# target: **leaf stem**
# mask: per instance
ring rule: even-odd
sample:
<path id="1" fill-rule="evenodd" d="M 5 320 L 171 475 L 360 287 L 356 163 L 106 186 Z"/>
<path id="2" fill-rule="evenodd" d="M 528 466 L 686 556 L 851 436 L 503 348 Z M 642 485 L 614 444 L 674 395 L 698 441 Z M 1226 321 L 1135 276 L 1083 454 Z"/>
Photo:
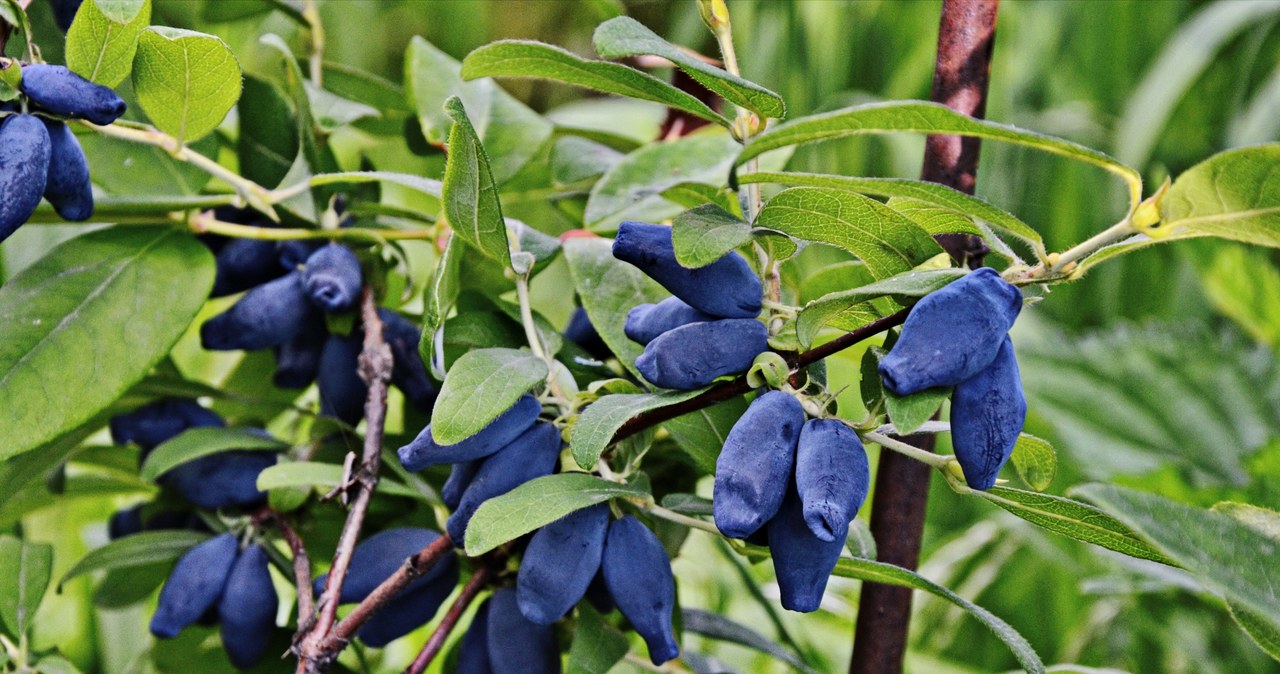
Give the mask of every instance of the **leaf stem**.
<path id="1" fill-rule="evenodd" d="M 863 435 L 865 440 L 878 444 L 885 448 L 926 464 L 934 468 L 941 469 L 947 465 L 951 460 L 950 456 L 936 454 L 918 448 L 872 430 Z"/>
<path id="2" fill-rule="evenodd" d="M 702 530 L 718 537 L 723 535 L 713 523 L 681 514 L 663 507 L 655 503 L 645 507 L 646 511 L 655 516 L 666 520 L 692 528 Z"/>
<path id="3" fill-rule="evenodd" d="M 414 229 L 408 230 L 363 228 L 359 227 L 331 229 L 270 228 L 232 223 L 219 220 L 211 213 L 197 212 L 188 217 L 188 225 L 192 232 L 217 234 L 237 238 L 278 241 L 289 240 L 338 240 L 365 243 L 384 243 L 389 240 L 433 240 L 435 236 L 435 229 Z"/>
<path id="4" fill-rule="evenodd" d="M 525 332 L 527 340 L 534 355 L 545 361 L 548 369 L 547 381 L 548 387 L 553 397 L 561 401 L 568 401 L 558 383 L 556 373 L 556 362 L 546 350 L 543 345 L 534 320 L 529 296 L 528 281 L 527 275 L 521 274 L 516 277 L 516 288 L 521 317 L 521 322 Z"/>
<path id="5" fill-rule="evenodd" d="M 1138 233 L 1138 229 L 1134 227 L 1130 215 L 1086 240 L 1058 254 L 1056 258 L 1050 257 L 1053 261 L 1052 265 L 1047 267 L 1042 263 L 1028 272 L 1028 276 L 1035 278 L 1054 273 L 1063 273 L 1068 264 L 1080 260 L 1105 246 Z"/>

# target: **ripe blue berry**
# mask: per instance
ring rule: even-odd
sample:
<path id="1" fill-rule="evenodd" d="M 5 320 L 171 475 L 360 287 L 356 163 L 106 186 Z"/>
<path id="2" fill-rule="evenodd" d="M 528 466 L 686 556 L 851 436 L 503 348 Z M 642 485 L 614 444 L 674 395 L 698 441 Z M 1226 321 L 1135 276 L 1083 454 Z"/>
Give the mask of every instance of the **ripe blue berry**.
<path id="1" fill-rule="evenodd" d="M 431 435 L 431 425 L 426 426 L 413 441 L 398 450 L 398 455 L 405 469 L 414 472 L 422 470 L 432 465 L 444 463 L 455 463 L 482 458 L 493 454 L 523 435 L 535 422 L 542 409 L 536 398 L 527 394 L 517 400 L 515 404 L 474 435 L 454 445 L 441 445 L 436 443 Z"/>
<path id="2" fill-rule="evenodd" d="M 981 372 L 956 386 L 952 396 L 951 419 L 952 442 L 956 457 L 962 468 L 968 485 L 974 489 L 985 490 L 993 486 L 1000 470 L 1010 457 L 1025 420 L 1027 409 L 1014 350 L 1010 339 L 1006 335 L 994 360 Z"/>
<path id="3" fill-rule="evenodd" d="M 210 297 L 220 297 L 245 291 L 283 276 L 285 273 L 276 262 L 275 242 L 246 239 L 232 239 L 224 244 L 215 256 L 215 281 Z"/>
<path id="4" fill-rule="evenodd" d="M 265 502 L 267 494 L 258 490 L 256 484 L 259 473 L 277 462 L 278 456 L 275 452 L 251 450 L 233 450 L 209 455 L 184 463 L 163 474 L 159 481 L 177 491 L 184 499 L 201 508 L 213 509 L 254 506 Z"/>
<path id="5" fill-rule="evenodd" d="M 65 122 L 43 119 L 50 138 L 51 152 L 46 184 L 43 195 L 62 218 L 72 221 L 85 221 L 93 214 L 94 204 L 88 165 L 80 143 Z"/>
<path id="6" fill-rule="evenodd" d="M 535 478 L 550 474 L 556 467 L 562 443 L 559 430 L 550 423 L 537 423 L 529 430 L 493 455 L 486 458 L 462 496 L 459 505 L 447 520 L 447 530 L 457 546 L 464 547 L 466 527 L 479 506 L 489 499 L 502 495 Z"/>
<path id="7" fill-rule="evenodd" d="M 734 251 L 708 265 L 693 269 L 681 266 L 676 260 L 670 227 L 661 225 L 628 221 L 620 224 L 612 251 L 615 257 L 635 266 L 692 307 L 711 315 L 724 318 L 755 318 L 761 310 L 762 285 L 743 257 Z"/>
<path id="8" fill-rule="evenodd" d="M 488 652 L 491 666 L 494 672 L 520 672 L 524 674 L 559 674 L 561 670 L 559 651 L 553 629 L 548 625 L 542 625 L 529 620 L 519 611 L 516 589 L 503 586 L 490 597 L 488 617 Z"/>
<path id="9" fill-rule="evenodd" d="M 481 458 L 452 464 L 451 472 L 441 491 L 442 502 L 451 509 L 456 509 L 461 500 L 462 496 L 485 459 Z"/>
<path id="10" fill-rule="evenodd" d="M 678 327 L 692 323 L 714 321 L 715 317 L 698 310 L 676 297 L 672 297 L 655 304 L 639 304 L 628 312 L 624 328 L 625 335 L 630 339 L 641 344 L 647 344 L 662 334 Z"/>
<path id="11" fill-rule="evenodd" d="M 426 547 L 440 537 L 439 532 L 423 528 L 400 527 L 381 531 L 361 542 L 354 549 L 348 573 L 344 581 L 338 603 L 349 603 L 362 601 L 379 585 L 404 565 L 407 559 Z M 449 565 L 456 562 L 454 554 L 450 551 L 425 574 L 417 578 L 405 588 L 404 593 L 414 592 L 424 588 L 441 578 L 447 578 L 451 573 Z M 314 580 L 314 591 L 318 594 L 322 593 L 328 578 L 328 574 L 323 574 Z M 455 565 L 452 571 L 455 578 L 457 570 Z"/>
<path id="12" fill-rule="evenodd" d="M 269 572 L 267 554 L 260 545 L 254 544 L 242 552 L 229 573 L 224 590 L 218 604 L 218 613 L 222 643 L 232 664 L 239 669 L 248 669 L 257 664 L 265 653 L 275 624 L 278 600 Z"/>
<path id="13" fill-rule="evenodd" d="M 652 662 L 659 665 L 678 656 L 680 648 L 675 636 L 672 620 L 675 601 L 675 585 L 669 558 L 657 537 L 634 516 L 627 516 L 611 523 L 607 537 L 602 562 L 602 572 L 610 594 L 619 609 L 647 644 Z"/>
<path id="14" fill-rule="evenodd" d="M 779 391 L 769 391 L 755 399 L 729 432 L 717 461 L 713 499 L 714 518 L 717 526 L 726 536 L 743 539 L 764 526 L 777 512 L 789 484 L 795 463 L 796 449 L 806 419 L 802 406 L 792 395 Z"/>
<path id="15" fill-rule="evenodd" d="M 45 189 L 52 151 L 48 131 L 38 118 L 30 115 L 11 115 L 0 120 L 0 196 L 0 242 L 4 241 L 20 226 L 27 221 L 38 204 Z"/>
<path id="16" fill-rule="evenodd" d="M 576 344 L 593 357 L 604 360 L 609 357 L 610 351 L 590 320 L 585 310 L 581 307 L 576 307 L 563 333 L 566 338 Z"/>
<path id="17" fill-rule="evenodd" d="M 317 315 L 310 325 L 304 328 L 301 333 L 289 341 L 273 348 L 276 366 L 273 376 L 274 385 L 281 388 L 294 389 L 304 389 L 317 378 L 324 347 L 329 335 L 322 320 Z"/>
<path id="18" fill-rule="evenodd" d="M 569 514 L 539 529 L 533 536 L 523 555 L 517 579 L 517 595 L 521 611 L 528 620 L 544 625 L 551 625 L 570 611 L 584 596 L 588 586 L 599 568 L 610 517 L 609 507 L 605 504 L 597 504 Z"/>
<path id="19" fill-rule="evenodd" d="M 495 674 L 489 655 L 488 622 L 490 606 L 490 600 L 486 599 L 478 608 L 469 627 L 464 635 L 459 648 L 457 667 L 455 674 Z"/>
<path id="20" fill-rule="evenodd" d="M 398 313 L 387 309 L 379 309 L 378 314 L 383 323 L 383 336 L 392 352 L 393 358 L 392 384 L 399 388 L 409 402 L 422 412 L 430 412 L 439 393 L 439 389 L 429 377 L 418 348 L 421 341 L 421 330 Z"/>
<path id="21" fill-rule="evenodd" d="M 869 488 L 870 478 L 868 459 L 861 441 L 855 432 L 845 424 L 835 419 L 815 419 L 807 422 L 801 431 L 797 450 L 796 483 L 805 522 L 816 537 L 825 542 L 845 540 L 849 525 L 864 501 Z"/>
<path id="22" fill-rule="evenodd" d="M 341 312 L 352 308 L 359 299 L 362 285 L 361 270 L 359 260 L 354 253 L 344 246 L 333 242 L 318 249 L 307 258 L 302 274 L 303 283 L 307 294 L 315 305 L 329 313 Z"/>
<path id="23" fill-rule="evenodd" d="M 156 636 L 162 638 L 174 638 L 184 628 L 200 619 L 205 612 L 215 605 L 222 594 L 228 577 L 239 553 L 237 540 L 231 533 L 225 533 L 200 544 L 187 551 L 178 561 L 162 588 L 156 611 L 150 624 L 150 631 Z"/>
<path id="24" fill-rule="evenodd" d="M 663 388 L 689 390 L 708 385 L 718 377 L 748 370 L 757 355 L 768 349 L 768 335 L 765 326 L 755 319 L 726 319 L 709 322 L 685 325 L 666 332 L 649 343 L 634 365 L 650 383 Z"/>
<path id="25" fill-rule="evenodd" d="M 143 459 L 155 447 L 190 428 L 225 426 L 225 421 L 216 413 L 201 406 L 194 399 L 168 398 L 150 403 L 127 413 L 114 416 L 109 421 L 110 435 L 116 444 L 134 443 L 141 448 Z"/>
<path id="26" fill-rule="evenodd" d="M 815 536 L 805 520 L 802 502 L 794 490 L 789 490 L 781 508 L 768 527 L 768 540 L 783 607 L 796 612 L 812 612 L 819 607 L 827 582 L 845 544 L 843 536 L 827 542 Z"/>
<path id="27" fill-rule="evenodd" d="M 420 627 L 431 620 L 445 600 L 449 597 L 458 581 L 459 574 L 457 559 L 450 553 L 446 558 L 439 560 L 429 574 L 431 579 L 420 586 L 412 585 L 393 599 L 362 626 L 356 634 L 368 647 L 380 648 Z"/>
<path id="28" fill-rule="evenodd" d="M 78 119 L 84 119 L 99 125 L 111 124 L 125 112 L 126 104 L 112 89 L 90 82 L 63 66 L 40 64 L 32 64 L 22 67 L 20 87 L 34 105 L 45 111 L 56 115 Z"/>
<path id="29" fill-rule="evenodd" d="M 362 347 L 362 336 L 358 333 L 349 336 L 329 335 L 322 351 L 317 377 L 322 415 L 336 418 L 350 425 L 357 425 L 363 416 L 368 388 L 358 372 L 358 360 Z"/>
<path id="30" fill-rule="evenodd" d="M 312 322 L 312 316 L 317 311 L 307 299 L 302 287 L 299 273 L 290 274 L 253 288 L 227 311 L 206 321 L 200 330 L 202 345 L 209 350 L 255 350 L 283 344 L 293 339 Z"/>

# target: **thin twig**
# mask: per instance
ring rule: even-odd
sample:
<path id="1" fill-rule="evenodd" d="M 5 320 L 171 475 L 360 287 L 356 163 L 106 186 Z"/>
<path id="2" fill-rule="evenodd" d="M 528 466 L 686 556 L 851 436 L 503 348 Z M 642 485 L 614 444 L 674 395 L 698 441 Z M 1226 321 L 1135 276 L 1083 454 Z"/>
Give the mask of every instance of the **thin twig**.
<path id="1" fill-rule="evenodd" d="M 327 648 L 339 648 L 349 641 L 363 624 L 413 581 L 431 571 L 437 563 L 453 549 L 453 542 L 449 534 L 445 533 L 406 561 L 401 567 L 378 586 L 345 617 L 335 626 L 325 646 Z"/>
<path id="2" fill-rule="evenodd" d="M 477 569 L 430 636 L 420 652 L 408 668 L 404 669 L 404 674 L 422 674 L 442 649 L 448 637 L 473 600 L 488 583 L 493 575 L 492 566 L 487 564 Z M 507 635 L 494 635 L 501 639 Z"/>
<path id="3" fill-rule="evenodd" d="M 315 599 L 313 589 L 309 556 L 302 540 L 286 519 L 279 513 L 274 513 L 272 519 L 277 529 L 290 548 L 293 558 L 294 573 L 298 596 L 298 614 L 300 619 L 313 613 Z"/>

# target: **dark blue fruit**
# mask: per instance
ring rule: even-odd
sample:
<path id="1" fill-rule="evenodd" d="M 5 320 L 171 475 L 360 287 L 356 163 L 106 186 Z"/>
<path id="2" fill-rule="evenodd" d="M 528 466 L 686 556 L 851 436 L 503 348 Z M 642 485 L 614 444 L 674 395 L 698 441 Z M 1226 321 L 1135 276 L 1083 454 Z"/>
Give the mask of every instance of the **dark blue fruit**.
<path id="1" fill-rule="evenodd" d="M 674 579 L 668 557 L 658 538 L 634 516 L 626 516 L 610 524 L 602 560 L 602 572 L 610 594 L 619 609 L 647 644 L 652 662 L 659 665 L 678 656 L 679 646 L 676 640 L 672 621 L 676 596 Z"/>
<path id="2" fill-rule="evenodd" d="M 265 654 L 275 624 L 278 600 L 269 572 L 267 554 L 260 545 L 255 544 L 243 551 L 230 571 L 225 588 L 218 603 L 218 615 L 223 646 L 232 664 L 240 670 L 252 668 Z"/>
<path id="3" fill-rule="evenodd" d="M 550 423 L 539 423 L 502 449 L 485 460 L 464 493 L 459 505 L 447 520 L 447 530 L 458 548 L 464 546 L 466 528 L 472 516 L 483 502 L 506 493 L 530 480 L 552 473 L 556 466 L 561 448 L 561 438 L 559 430 Z"/>
<path id="4" fill-rule="evenodd" d="M 273 382 L 275 386 L 288 389 L 302 389 L 311 384 L 317 376 L 323 351 L 328 338 L 328 333 L 322 319 L 317 315 L 310 325 L 304 328 L 301 333 L 289 341 L 274 347 L 275 367 Z"/>
<path id="5" fill-rule="evenodd" d="M 287 272 L 298 271 L 306 262 L 309 256 L 325 244 L 312 240 L 286 240 L 277 242 L 276 247 L 278 265 Z"/>
<path id="6" fill-rule="evenodd" d="M 456 509 L 461 500 L 462 496 L 485 459 L 475 459 L 470 461 L 461 462 L 453 464 L 450 474 L 441 491 L 442 502 L 451 509 Z"/>
<path id="7" fill-rule="evenodd" d="M 714 518 L 717 526 L 726 536 L 743 539 L 764 526 L 778 511 L 793 472 L 797 446 L 805 420 L 804 410 L 795 397 L 780 391 L 769 391 L 755 399 L 729 432 L 717 461 L 713 500 Z"/>
<path id="8" fill-rule="evenodd" d="M 420 411 L 430 412 L 439 393 L 439 389 L 429 377 L 418 348 L 421 340 L 421 331 L 417 326 L 393 310 L 379 308 L 378 313 L 383 323 L 383 336 L 391 350 L 393 357 L 392 384 L 399 388 L 407 400 Z"/>
<path id="9" fill-rule="evenodd" d="M 378 586 L 405 564 L 407 560 L 439 538 L 441 534 L 430 529 L 401 527 L 384 530 L 359 543 L 354 550 L 348 574 L 344 581 L 338 603 L 349 603 L 363 601 Z M 415 592 L 453 573 L 455 578 L 457 571 L 454 554 L 450 552 L 426 573 L 416 579 L 406 587 L 405 592 Z M 314 590 L 318 595 L 324 591 L 328 576 L 324 574 L 314 580 Z M 448 564 L 454 564 L 452 572 Z"/>
<path id="10" fill-rule="evenodd" d="M 886 388 L 897 395 L 909 395 L 928 388 L 955 385 L 972 377 L 992 362 L 1006 334 L 1012 326 L 1022 307 L 1022 294 L 1019 289 L 1003 280 L 994 269 L 980 268 L 920 300 L 910 311 L 897 342 L 879 365 L 879 372 Z"/>
<path id="11" fill-rule="evenodd" d="M 761 310 L 762 285 L 759 279 L 742 256 L 733 251 L 709 265 L 692 269 L 681 266 L 676 260 L 670 228 L 662 225 L 628 221 L 620 224 L 612 251 L 615 257 L 635 266 L 692 307 L 711 315 L 724 318 L 755 318 Z"/>
<path id="12" fill-rule="evenodd" d="M 371 617 L 356 634 L 367 646 L 380 648 L 420 627 L 431 620 L 445 600 L 449 597 L 458 581 L 458 563 L 455 557 L 451 554 L 436 564 L 431 573 L 431 580 L 421 587 L 404 591 Z"/>
<path id="13" fill-rule="evenodd" d="M 590 320 L 585 310 L 581 307 L 576 307 L 563 333 L 566 338 L 576 344 L 593 357 L 604 359 L 610 355 L 609 349 Z"/>
<path id="14" fill-rule="evenodd" d="M 108 522 L 108 535 L 110 540 L 114 540 L 143 531 L 142 503 L 129 508 L 113 513 Z"/>
<path id="15" fill-rule="evenodd" d="M 624 328 L 624 332 L 628 338 L 641 344 L 647 344 L 662 334 L 675 328 L 692 323 L 714 321 L 716 317 L 695 309 L 677 297 L 672 297 L 655 304 L 639 304 L 628 312 Z"/>
<path id="16" fill-rule="evenodd" d="M 126 104 L 112 89 L 90 82 L 63 66 L 40 64 L 31 64 L 23 67 L 20 88 L 35 106 L 47 112 L 61 116 L 86 120 L 99 125 L 111 124 L 125 112 Z"/>
<path id="17" fill-rule="evenodd" d="M 490 605 L 490 601 L 486 599 L 478 608 L 469 627 L 464 635 L 459 647 L 456 674 L 493 674 L 494 670 L 489 657 L 488 646 L 488 620 Z"/>
<path id="18" fill-rule="evenodd" d="M 363 417 L 368 388 L 358 372 L 358 360 L 362 347 L 362 335 L 356 334 L 349 336 L 330 335 L 326 341 L 321 356 L 317 377 L 322 415 L 332 417 L 354 426 Z"/>
<path id="19" fill-rule="evenodd" d="M 831 573 L 846 543 L 842 537 L 827 542 L 814 535 L 804 518 L 803 505 L 794 490 L 789 490 L 778 513 L 768 525 L 768 540 L 781 597 L 781 604 L 786 609 L 799 612 L 813 612 L 819 606 Z"/>
<path id="20" fill-rule="evenodd" d="M 956 457 L 962 468 L 968 485 L 974 489 L 985 490 L 993 486 L 1000 470 L 1010 457 L 1025 421 L 1027 409 L 1014 350 L 1010 339 L 1006 336 L 994 360 L 974 377 L 957 385 L 952 396 L 951 417 L 952 442 Z"/>
<path id="21" fill-rule="evenodd" d="M 757 355 L 768 349 L 768 334 L 764 325 L 755 319 L 727 319 L 709 322 L 689 324 L 666 332 L 649 343 L 635 364 L 646 380 L 659 387 L 671 389 L 689 390 L 708 385 L 717 377 L 742 372 L 748 369 Z"/>
<path id="22" fill-rule="evenodd" d="M 63 32 L 68 31 L 83 0 L 50 0 L 56 23 Z"/>
<path id="23" fill-rule="evenodd" d="M 310 324 L 316 309 L 307 299 L 302 287 L 300 273 L 292 273 L 254 288 L 227 311 L 206 321 L 201 327 L 201 341 L 206 350 L 255 350 L 283 344 L 291 340 Z"/>
<path id="24" fill-rule="evenodd" d="M 814 419 L 805 423 L 799 438 L 795 476 L 798 495 L 802 503 L 804 519 L 813 534 L 823 541 L 845 540 L 849 524 L 856 515 L 868 492 L 870 480 L 869 464 L 865 450 L 857 434 L 842 422 L 834 419 Z"/>
<path id="25" fill-rule="evenodd" d="M 543 527 L 534 534 L 523 555 L 517 578 L 517 596 L 521 613 L 530 621 L 544 625 L 551 625 L 565 615 L 583 598 L 589 585 L 599 568 L 610 517 L 609 507 L 602 503 L 573 512 Z"/>
<path id="26" fill-rule="evenodd" d="M 182 464 L 162 475 L 158 481 L 174 490 L 186 500 L 199 507 L 209 509 L 254 506 L 265 502 L 267 494 L 258 490 L 256 484 L 258 476 L 265 469 L 276 464 L 278 456 L 275 452 L 251 450 L 233 450 L 205 456 Z"/>
<path id="27" fill-rule="evenodd" d="M 190 428 L 205 427 L 223 427 L 226 423 L 218 414 L 201 406 L 194 399 L 168 398 L 149 403 L 130 412 L 112 417 L 109 422 L 110 435 L 116 444 L 134 443 L 141 448 L 144 456 L 157 446 Z"/>
<path id="28" fill-rule="evenodd" d="M 29 115 L 11 115 L 0 121 L 0 196 L 0 242 L 4 241 L 20 226 L 27 221 L 38 204 L 45 189 L 51 156 L 51 145 L 49 135 L 44 124 L 36 117 Z"/>
<path id="29" fill-rule="evenodd" d="M 435 464 L 469 461 L 491 455 L 522 435 L 534 424 L 542 409 L 536 398 L 526 393 L 509 409 L 474 435 L 454 445 L 441 445 L 436 443 L 431 435 L 431 425 L 426 426 L 413 441 L 397 450 L 404 469 L 417 472 Z"/>
<path id="30" fill-rule="evenodd" d="M 46 184 L 43 195 L 62 218 L 72 221 L 85 221 L 93 214 L 94 202 L 88 165 L 81 146 L 74 134 L 64 122 L 43 119 L 50 138 L 51 152 Z"/>
<path id="31" fill-rule="evenodd" d="M 359 299 L 362 285 L 361 270 L 359 260 L 353 252 L 344 246 L 335 243 L 331 243 L 318 249 L 307 258 L 302 274 L 303 282 L 307 294 L 316 306 L 330 313 L 342 312 L 352 308 Z"/>
<path id="32" fill-rule="evenodd" d="M 494 672 L 520 672 L 524 674 L 559 674 L 561 667 L 559 651 L 553 628 L 530 621 L 519 611 L 516 589 L 509 587 L 502 587 L 491 596 L 488 618 L 488 649 L 491 666 Z"/>
<path id="33" fill-rule="evenodd" d="M 200 544 L 187 551 L 178 561 L 161 590 L 156 611 L 150 624 L 150 631 L 156 636 L 162 638 L 174 638 L 184 628 L 200 619 L 205 612 L 215 605 L 223 592 L 228 577 L 239 553 L 238 541 L 231 533 L 224 533 Z"/>
<path id="34" fill-rule="evenodd" d="M 216 275 L 211 297 L 220 297 L 245 291 L 283 276 L 285 273 L 276 262 L 275 242 L 249 239 L 232 239 L 223 245 L 216 255 Z"/>

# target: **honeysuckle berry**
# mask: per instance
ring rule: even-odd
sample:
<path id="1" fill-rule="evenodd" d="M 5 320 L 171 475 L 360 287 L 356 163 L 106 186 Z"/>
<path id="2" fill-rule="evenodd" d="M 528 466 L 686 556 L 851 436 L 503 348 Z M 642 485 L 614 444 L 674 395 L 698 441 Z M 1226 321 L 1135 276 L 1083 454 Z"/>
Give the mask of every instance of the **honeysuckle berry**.
<path id="1" fill-rule="evenodd" d="M 951 417 L 951 438 L 956 457 L 964 472 L 966 483 L 974 489 L 985 490 L 994 485 L 998 473 L 1010 457 L 1024 424 L 1027 410 L 1014 350 L 1010 339 L 1006 335 L 994 360 L 978 374 L 956 386 L 952 396 Z"/>
<path id="2" fill-rule="evenodd" d="M 717 460 L 713 501 L 714 521 L 722 533 L 733 538 L 743 539 L 765 525 L 777 512 L 792 476 L 798 443 L 805 420 L 804 410 L 795 397 L 780 391 L 769 391 L 755 399 L 726 436 L 724 446 Z"/>
<path id="3" fill-rule="evenodd" d="M 676 259 L 670 226 L 627 221 L 620 224 L 612 250 L 615 257 L 635 266 L 690 306 L 713 316 L 724 318 L 755 318 L 761 311 L 762 284 L 743 257 L 732 251 L 711 264 L 696 268 L 683 267 Z"/>

